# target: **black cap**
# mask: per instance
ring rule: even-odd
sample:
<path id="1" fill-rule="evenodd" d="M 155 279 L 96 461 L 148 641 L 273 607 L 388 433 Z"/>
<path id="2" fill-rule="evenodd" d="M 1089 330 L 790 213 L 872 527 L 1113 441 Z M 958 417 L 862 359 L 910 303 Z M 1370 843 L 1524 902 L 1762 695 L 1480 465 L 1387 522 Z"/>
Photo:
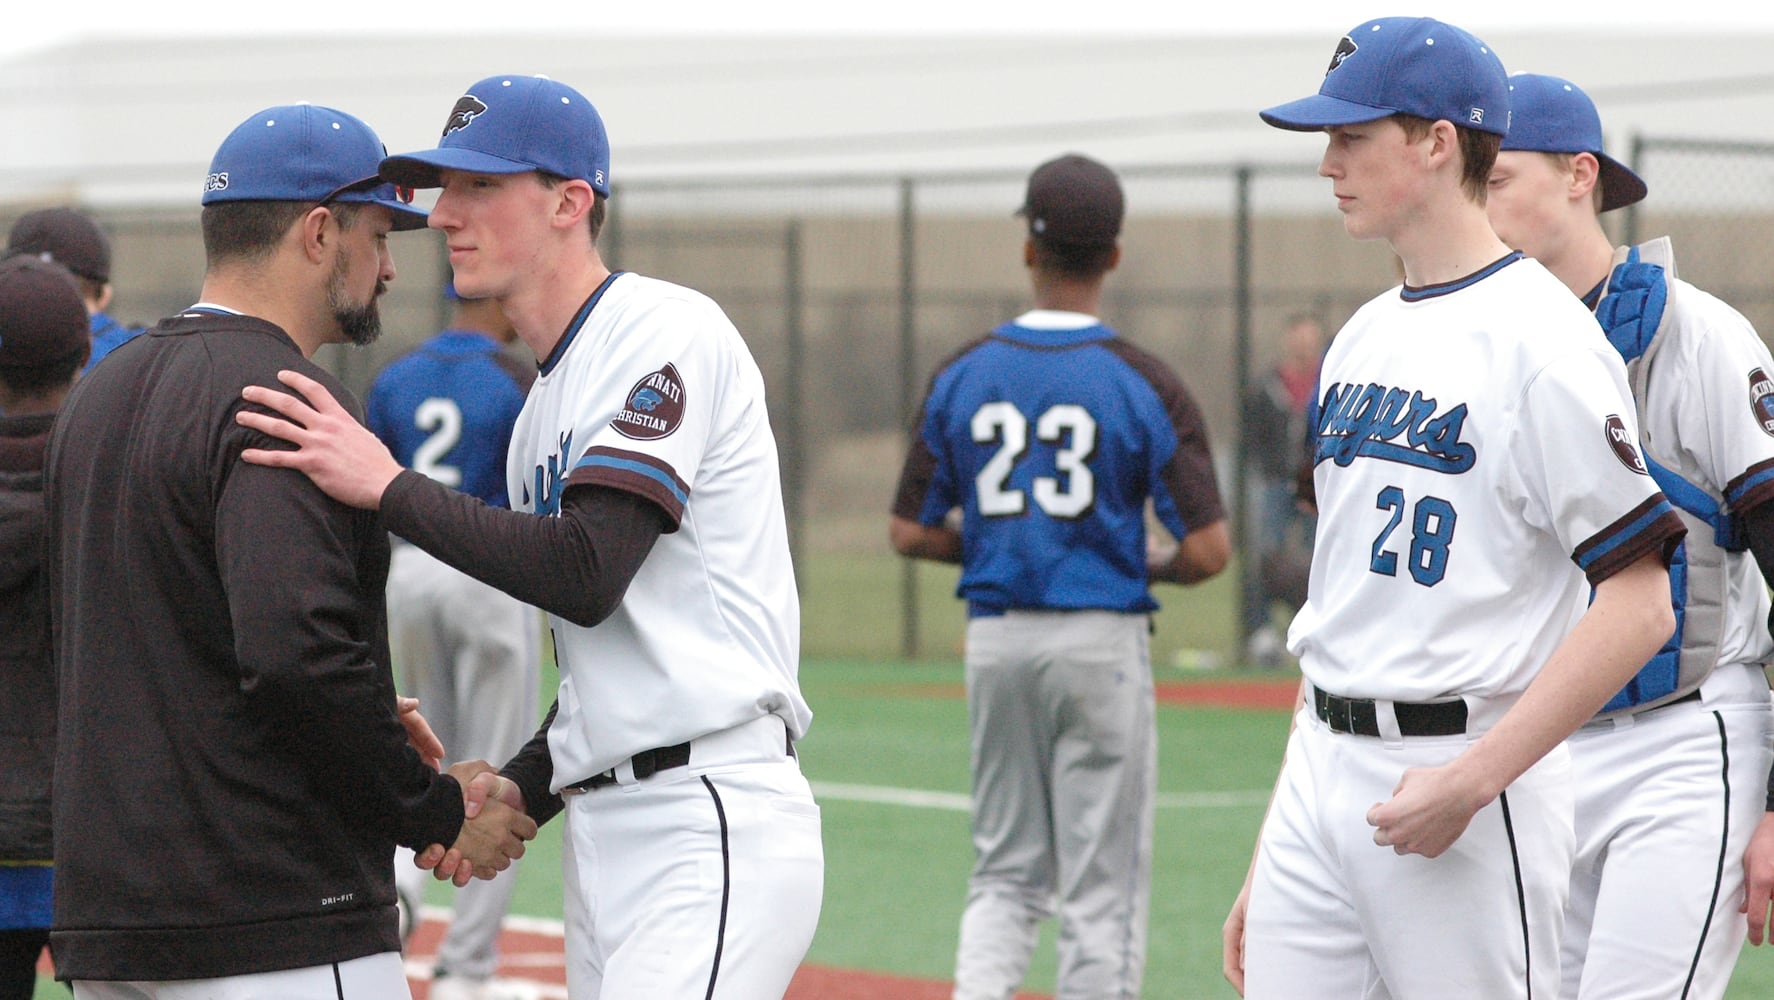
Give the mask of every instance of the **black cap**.
<path id="1" fill-rule="evenodd" d="M 29 256 L 16 256 L 0 262 L 0 369 L 31 369 L 82 360 L 90 349 L 89 318 L 79 290 L 70 273 L 57 264 Z"/>
<path id="2" fill-rule="evenodd" d="M 50 208 L 31 212 L 19 218 L 13 227 L 8 238 L 7 255 L 30 254 L 58 263 L 74 274 L 101 283 L 109 281 L 111 250 L 109 239 L 89 217 L 70 208 Z"/>
<path id="3" fill-rule="evenodd" d="M 1017 214 L 1027 217 L 1031 235 L 1047 241 L 1080 246 L 1101 246 L 1114 244 L 1120 234 L 1124 211 L 1123 191 L 1114 172 L 1101 163 L 1078 154 L 1068 154 L 1040 165 L 1030 176 L 1024 202 Z"/>

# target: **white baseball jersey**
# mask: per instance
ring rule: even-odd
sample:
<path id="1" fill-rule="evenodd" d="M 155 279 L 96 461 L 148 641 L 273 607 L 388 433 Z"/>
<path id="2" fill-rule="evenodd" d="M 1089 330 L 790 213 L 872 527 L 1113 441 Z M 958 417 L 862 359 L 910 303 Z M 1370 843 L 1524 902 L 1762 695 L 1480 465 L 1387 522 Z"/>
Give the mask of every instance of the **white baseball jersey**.
<path id="1" fill-rule="evenodd" d="M 799 606 L 788 549 L 775 443 L 768 424 L 762 375 L 735 328 L 713 301 L 692 290 L 627 272 L 608 278 L 581 310 L 542 367 L 514 429 L 507 473 L 514 508 L 555 515 L 567 486 L 593 484 L 626 490 L 654 500 L 673 520 L 677 529 L 660 536 L 613 615 L 592 629 L 549 615 L 561 677 L 558 712 L 548 737 L 556 790 L 605 770 L 646 749 L 674 745 L 775 713 L 796 740 L 805 733 L 812 716 L 798 689 Z"/>
<path id="2" fill-rule="evenodd" d="M 1359 310 L 1334 341 L 1324 364 L 1316 426 L 1315 487 L 1320 512 L 1308 600 L 1289 633 L 1309 682 L 1335 695 L 1397 703 L 1463 699 L 1470 713 L 1464 734 L 1407 736 L 1397 724 L 1377 737 L 1334 732 L 1308 707 L 1298 717 L 1257 854 L 1247 914 L 1246 996 L 1551 997 L 1558 990 L 1561 920 L 1570 878 L 1573 797 L 1568 753 L 1556 747 L 1477 813 L 1448 851 L 1431 860 L 1375 845 L 1365 812 L 1392 796 L 1405 769 L 1445 765 L 1509 708 L 1586 608 L 1591 586 L 1680 534 L 1680 521 L 1643 469 L 1623 365 L 1580 302 L 1538 264 L 1513 254 L 1460 282 L 1387 292 Z"/>
<path id="3" fill-rule="evenodd" d="M 1707 292 L 1673 276 L 1673 258 L 1667 259 L 1669 299 L 1653 345 L 1643 358 L 1629 363 L 1629 376 L 1634 386 L 1644 385 L 1638 411 L 1645 448 L 1666 468 L 1732 509 L 1745 509 L 1774 496 L 1774 359 L 1749 322 L 1735 309 Z M 1725 621 L 1719 644 L 1717 664 L 1764 664 L 1774 657 L 1774 639 L 1766 628 L 1770 603 L 1766 584 L 1748 551 L 1726 553 Z M 1709 532 L 1691 531 L 1685 543 L 1689 550 L 1716 546 Z"/>
<path id="4" fill-rule="evenodd" d="M 1774 723 L 1763 665 L 1774 653 L 1766 624 L 1770 599 L 1751 553 L 1721 550 L 1710 524 L 1685 514 L 1690 529 L 1672 572 L 1678 617 L 1678 633 L 1634 684 L 1669 685 L 1673 646 L 1683 665 L 1676 693 L 1698 684 L 1698 697 L 1608 710 L 1568 740 L 1576 791 L 1575 846 L 1563 950 L 1563 996 L 1570 1000 L 1603 1000 L 1647 996 L 1710 1000 L 1723 996 L 1746 935 L 1738 907 L 1743 891 L 1742 857 L 1764 809 L 1764 783 L 1774 752 Z M 1623 335 L 1646 456 L 1677 476 L 1705 502 L 1740 511 L 1768 501 L 1774 487 L 1774 360 L 1747 320 L 1718 298 L 1674 277 L 1674 257 L 1665 239 L 1646 246 L 1645 259 L 1666 267 L 1667 302 L 1649 345 L 1629 334 L 1646 332 L 1646 323 Z"/>
<path id="5" fill-rule="evenodd" d="M 1646 532 L 1668 527 L 1674 513 L 1648 477 L 1634 445 L 1638 433 L 1622 364 L 1581 304 L 1536 262 L 1513 255 L 1461 283 L 1385 293 L 1356 312 L 1329 349 L 1321 375 L 1315 477 L 1319 516 L 1308 601 L 1291 626 L 1289 642 L 1311 684 L 1337 695 L 1415 703 L 1465 697 L 1477 732 L 1489 727 L 1514 701 L 1586 608 L 1591 585 L 1644 554 Z"/>

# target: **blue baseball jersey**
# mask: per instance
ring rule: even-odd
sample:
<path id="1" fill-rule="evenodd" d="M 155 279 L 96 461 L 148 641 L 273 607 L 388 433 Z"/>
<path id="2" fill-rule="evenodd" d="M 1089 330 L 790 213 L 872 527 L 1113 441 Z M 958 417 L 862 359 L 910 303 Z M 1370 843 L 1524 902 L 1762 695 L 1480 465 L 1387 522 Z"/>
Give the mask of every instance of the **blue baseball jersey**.
<path id="1" fill-rule="evenodd" d="M 387 445 L 399 463 L 442 483 L 475 496 L 491 506 L 510 507 L 506 485 L 506 461 L 512 430 L 535 375 L 533 368 L 502 353 L 493 338 L 474 331 L 446 330 L 383 369 L 370 389 L 366 404 L 368 427 Z"/>
<path id="2" fill-rule="evenodd" d="M 963 567 L 958 590 L 975 617 L 1017 609 L 1148 611 L 1158 608 L 1147 587 L 1145 508 L 1149 499 L 1159 520 L 1175 538 L 1224 518 L 1203 419 L 1181 381 L 1162 361 L 1126 342 L 1093 318 L 1070 313 L 1035 312 L 994 330 L 943 365 L 933 379 L 896 497 L 894 515 L 928 525 L 940 523 L 954 507 L 963 510 Z"/>
<path id="3" fill-rule="evenodd" d="M 92 341 L 91 351 L 87 362 L 82 370 L 83 374 L 109 353 L 129 340 L 145 332 L 143 328 L 125 326 L 106 313 L 101 312 L 91 315 L 89 324 Z"/>

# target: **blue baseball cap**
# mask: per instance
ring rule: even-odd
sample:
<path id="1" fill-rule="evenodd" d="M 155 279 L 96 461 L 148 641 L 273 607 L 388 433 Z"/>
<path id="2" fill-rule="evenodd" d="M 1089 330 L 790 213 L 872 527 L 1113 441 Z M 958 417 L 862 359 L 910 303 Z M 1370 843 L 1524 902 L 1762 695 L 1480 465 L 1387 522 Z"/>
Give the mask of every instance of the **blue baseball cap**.
<path id="1" fill-rule="evenodd" d="M 392 210 L 395 230 L 412 230 L 426 227 L 427 212 L 412 205 L 412 193 L 382 179 L 376 169 L 387 151 L 375 132 L 360 119 L 332 108 L 304 103 L 267 108 L 242 122 L 223 141 L 211 162 L 201 201 L 203 205 L 234 201 L 282 201 L 362 203 L 380 205 Z"/>
<path id="2" fill-rule="evenodd" d="M 1278 128 L 1307 131 L 1375 121 L 1398 113 L 1433 120 L 1448 120 L 1456 125 L 1502 135 L 1508 131 L 1510 107 L 1506 73 L 1500 60 L 1483 42 L 1459 28 L 1431 18 L 1390 17 L 1365 22 L 1340 40 L 1318 94 L 1261 111 L 1262 120 Z"/>
<path id="3" fill-rule="evenodd" d="M 488 174 L 510 174 L 537 171 L 586 182 L 598 193 L 609 196 L 609 146 L 603 121 L 592 103 L 573 88 L 543 76 L 493 76 L 475 83 L 454 105 L 435 149 L 387 157 L 379 168 L 384 179 L 418 188 L 438 187 L 443 169 Z"/>
<path id="4" fill-rule="evenodd" d="M 1502 142 L 1502 149 L 1566 154 L 1589 153 L 1597 158 L 1602 199 L 1600 211 L 1605 212 L 1636 203 L 1648 196 L 1647 184 L 1630 169 L 1603 153 L 1601 122 L 1594 103 L 1585 92 L 1568 80 L 1541 74 L 1519 73 L 1509 76 L 1512 123 Z"/>

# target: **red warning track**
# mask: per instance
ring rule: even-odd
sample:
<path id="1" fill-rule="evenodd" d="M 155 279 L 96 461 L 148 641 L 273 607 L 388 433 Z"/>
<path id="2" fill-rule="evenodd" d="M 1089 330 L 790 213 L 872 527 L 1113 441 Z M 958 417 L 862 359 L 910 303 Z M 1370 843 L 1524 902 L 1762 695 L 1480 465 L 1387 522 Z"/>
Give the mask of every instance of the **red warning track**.
<path id="1" fill-rule="evenodd" d="M 1299 695 L 1300 681 L 1296 676 L 1274 679 L 1161 682 L 1154 685 L 1157 701 L 1168 704 L 1237 708 L 1287 710 L 1294 706 Z"/>
<path id="2" fill-rule="evenodd" d="M 1293 707 L 1298 696 L 1300 684 L 1298 677 L 1289 675 L 1276 678 L 1172 681 L 1155 683 L 1155 698 L 1161 703 L 1174 705 L 1286 711 Z M 905 697 L 962 698 L 965 694 L 963 684 L 902 684 L 884 685 L 870 689 L 880 693 Z"/>
<path id="3" fill-rule="evenodd" d="M 797 972 L 784 1000 L 948 1000 L 954 987 L 950 982 L 806 965 Z M 512 920 L 500 936 L 501 965 L 495 977 L 514 995 L 531 995 L 540 1000 L 565 1000 L 564 944 L 557 931 L 514 929 L 509 925 Z M 406 957 L 414 1000 L 428 1000 L 430 983 L 429 973 L 445 924 L 429 917 L 416 930 Z M 1016 1000 L 1049 1000 L 1044 994 L 1019 993 Z"/>

